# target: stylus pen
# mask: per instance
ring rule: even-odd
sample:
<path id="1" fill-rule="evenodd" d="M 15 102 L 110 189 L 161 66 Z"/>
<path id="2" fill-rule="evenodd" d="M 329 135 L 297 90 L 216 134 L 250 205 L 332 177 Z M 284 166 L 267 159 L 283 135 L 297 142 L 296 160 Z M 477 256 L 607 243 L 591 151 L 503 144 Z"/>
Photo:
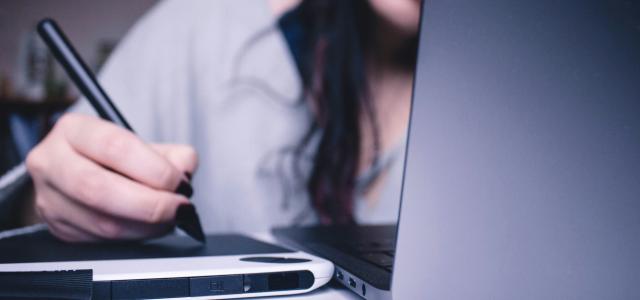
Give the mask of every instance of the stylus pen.
<path id="1" fill-rule="evenodd" d="M 57 60 L 61 64 L 68 75 L 97 112 L 100 117 L 116 124 L 133 132 L 133 130 L 124 117 L 117 109 L 106 93 L 98 83 L 94 75 L 81 58 L 58 25 L 52 19 L 45 19 L 40 21 L 37 27 L 37 31 Z M 176 212 L 176 225 L 184 231 L 190 236 L 199 241 L 204 242 L 204 234 L 195 208 L 192 204 L 180 206 Z M 192 196 L 193 190 L 191 184 L 183 179 L 175 192 L 181 194 L 188 198 Z"/>

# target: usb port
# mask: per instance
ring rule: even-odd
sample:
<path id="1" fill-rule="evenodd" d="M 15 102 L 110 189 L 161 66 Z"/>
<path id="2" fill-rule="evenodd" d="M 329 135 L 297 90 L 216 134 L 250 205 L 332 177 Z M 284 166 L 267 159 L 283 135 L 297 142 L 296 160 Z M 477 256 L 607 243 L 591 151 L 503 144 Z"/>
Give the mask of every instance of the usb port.
<path id="1" fill-rule="evenodd" d="M 339 269 L 336 273 L 337 280 L 338 279 L 342 281 L 344 279 L 344 275 L 343 274 Z"/>
<path id="2" fill-rule="evenodd" d="M 349 280 L 349 284 L 352 288 L 356 288 L 357 287 L 356 283 L 354 279 L 350 277 Z"/>

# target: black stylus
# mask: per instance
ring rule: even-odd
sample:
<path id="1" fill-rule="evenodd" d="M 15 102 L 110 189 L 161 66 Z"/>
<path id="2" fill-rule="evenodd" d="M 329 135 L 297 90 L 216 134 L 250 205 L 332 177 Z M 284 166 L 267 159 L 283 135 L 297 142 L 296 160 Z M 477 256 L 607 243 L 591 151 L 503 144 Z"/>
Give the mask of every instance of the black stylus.
<path id="1" fill-rule="evenodd" d="M 131 127 L 109 98 L 97 81 L 94 75 L 86 65 L 55 21 L 48 19 L 44 19 L 37 24 L 37 31 L 57 60 L 61 64 L 68 75 L 101 117 L 133 132 Z M 184 231 L 190 236 L 203 243 L 205 238 L 197 212 L 192 204 L 180 206 L 176 212 L 176 225 Z M 180 193 L 188 198 L 192 196 L 193 190 L 191 186 L 188 182 L 183 180 L 177 188 L 176 193 Z"/>

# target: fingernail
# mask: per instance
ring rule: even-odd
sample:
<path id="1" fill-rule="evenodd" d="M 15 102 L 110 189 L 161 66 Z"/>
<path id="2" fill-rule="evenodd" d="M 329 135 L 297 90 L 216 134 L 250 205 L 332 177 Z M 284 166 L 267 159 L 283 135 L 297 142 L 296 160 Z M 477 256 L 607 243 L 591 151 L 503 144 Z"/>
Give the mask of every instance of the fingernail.
<path id="1" fill-rule="evenodd" d="M 191 185 L 191 184 L 186 181 L 182 180 L 176 190 L 175 193 L 182 195 L 188 198 L 190 198 L 191 197 L 193 193 L 193 189 Z"/>
<path id="2" fill-rule="evenodd" d="M 184 175 L 186 176 L 189 181 L 191 181 L 192 177 L 192 174 L 190 172 L 186 172 L 185 170 Z"/>

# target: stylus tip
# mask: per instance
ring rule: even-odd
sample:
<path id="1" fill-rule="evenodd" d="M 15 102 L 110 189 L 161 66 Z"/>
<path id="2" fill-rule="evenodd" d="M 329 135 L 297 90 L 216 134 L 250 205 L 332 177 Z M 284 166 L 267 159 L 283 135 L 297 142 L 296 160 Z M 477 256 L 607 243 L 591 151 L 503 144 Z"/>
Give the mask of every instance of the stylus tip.
<path id="1" fill-rule="evenodd" d="M 205 236 L 200 223 L 199 217 L 193 204 L 183 204 L 178 207 L 176 214 L 176 226 L 182 230 L 191 237 L 200 242 L 205 244 Z"/>

